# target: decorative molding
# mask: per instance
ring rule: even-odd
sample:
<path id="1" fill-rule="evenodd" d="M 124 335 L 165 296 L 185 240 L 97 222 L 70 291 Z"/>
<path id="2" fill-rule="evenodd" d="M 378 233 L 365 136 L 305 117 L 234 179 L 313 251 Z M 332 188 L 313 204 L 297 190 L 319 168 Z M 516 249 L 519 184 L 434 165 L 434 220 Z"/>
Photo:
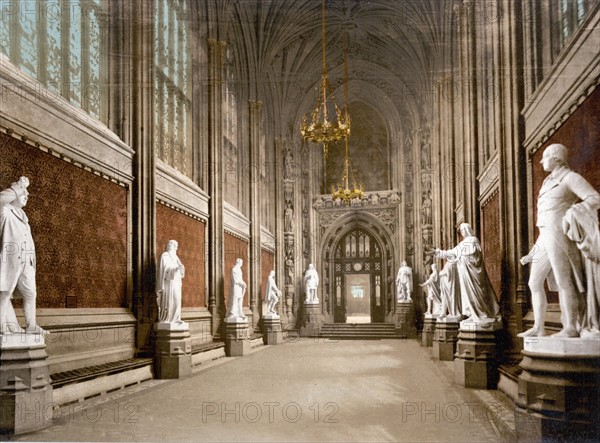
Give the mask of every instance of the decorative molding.
<path id="1" fill-rule="evenodd" d="M 261 224 L 261 248 L 274 253 L 276 249 L 275 244 L 276 246 L 276 239 L 274 235 L 265 227 Z"/>
<path id="2" fill-rule="evenodd" d="M 250 238 L 250 221 L 243 214 L 230 204 L 224 201 L 223 204 L 223 211 L 224 229 L 235 236 L 246 241 Z"/>
<path id="3" fill-rule="evenodd" d="M 479 184 L 479 196 L 478 198 L 480 202 L 489 200 L 491 193 L 496 192 L 499 186 L 500 175 L 499 158 L 497 151 L 490 159 L 477 177 Z"/>
<path id="4" fill-rule="evenodd" d="M 245 237 L 240 235 L 239 234 L 225 228 L 223 232 L 233 237 L 246 243 L 248 247 L 249 240 L 249 237 Z"/>
<path id="5" fill-rule="evenodd" d="M 340 210 L 341 208 L 352 209 L 368 207 L 378 207 L 382 208 L 391 207 L 398 207 L 401 201 L 402 201 L 400 192 L 394 190 L 390 191 L 365 192 L 363 199 L 354 199 L 349 207 L 344 206 L 341 200 L 333 201 L 331 194 L 326 194 L 318 195 L 313 203 L 313 207 L 319 211 L 334 210 Z"/>
<path id="6" fill-rule="evenodd" d="M 209 219 L 209 196 L 203 191 L 190 179 L 172 167 L 157 158 L 156 165 L 156 190 L 157 200 L 166 205 L 195 218 L 205 221 Z"/>
<path id="7" fill-rule="evenodd" d="M 49 154 L 86 171 L 103 178 L 125 188 L 128 188 L 130 184 L 122 181 L 99 170 L 94 169 L 79 162 L 71 158 L 37 142 L 29 138 L 25 135 L 15 132 L 12 128 L 7 128 L 0 124 L 0 130 L 8 135 L 42 151 Z"/>
<path id="8" fill-rule="evenodd" d="M 158 198 L 156 199 L 157 203 L 161 204 L 182 214 L 206 224 L 207 220 L 204 218 L 191 213 L 171 204 L 170 203 L 165 201 Z"/>
<path id="9" fill-rule="evenodd" d="M 572 36 L 551 70 L 534 93 L 525 100 L 529 102 L 522 111 L 525 121 L 525 139 L 524 146 L 529 154 L 533 155 L 577 108 L 600 82 L 600 53 L 597 49 L 600 45 L 600 35 L 597 31 L 600 27 L 600 14 L 598 10 L 582 24 L 577 32 Z"/>
<path id="10" fill-rule="evenodd" d="M 480 197 L 480 205 L 482 209 L 499 193 L 499 185 L 496 185 L 492 191 L 485 196 L 485 198 Z"/>
<path id="11" fill-rule="evenodd" d="M 389 229 L 392 234 L 395 230 L 394 226 L 397 219 L 397 208 L 371 209 L 364 209 L 360 208 L 360 213 L 368 213 L 376 218 Z M 328 211 L 319 215 L 319 225 L 321 228 L 322 233 L 333 224 L 341 217 L 351 213 L 358 212 L 358 208 L 349 207 L 345 209 L 333 211 Z"/>
<path id="12" fill-rule="evenodd" d="M 129 185 L 133 180 L 133 170 L 132 161 L 135 151 L 122 141 L 106 126 L 60 96 L 46 89 L 41 83 L 25 74 L 12 64 L 5 55 L 0 54 L 0 82 L 2 86 L 0 120 L 0 126 L 9 129 L 44 147 L 47 151 L 70 161 L 99 175 Z"/>

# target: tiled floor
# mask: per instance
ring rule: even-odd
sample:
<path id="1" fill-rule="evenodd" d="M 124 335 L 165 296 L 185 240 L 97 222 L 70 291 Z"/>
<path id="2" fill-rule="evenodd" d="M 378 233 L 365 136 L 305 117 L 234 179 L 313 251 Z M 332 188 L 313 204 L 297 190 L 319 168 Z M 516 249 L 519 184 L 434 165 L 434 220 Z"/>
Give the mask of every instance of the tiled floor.
<path id="1" fill-rule="evenodd" d="M 19 441 L 207 441 L 231 442 L 240 441 L 341 442 L 352 441 L 467 442 L 508 441 L 511 437 L 502 434 L 484 403 L 496 401 L 497 396 L 483 396 L 453 384 L 452 366 L 431 360 L 429 348 L 421 348 L 416 340 L 333 341 L 320 339 L 297 339 L 278 346 L 266 347 L 243 358 L 222 359 L 184 380 L 170 381 L 150 381 L 139 386 L 87 401 L 84 405 L 64 408 L 62 417 L 46 430 L 15 438 Z"/>

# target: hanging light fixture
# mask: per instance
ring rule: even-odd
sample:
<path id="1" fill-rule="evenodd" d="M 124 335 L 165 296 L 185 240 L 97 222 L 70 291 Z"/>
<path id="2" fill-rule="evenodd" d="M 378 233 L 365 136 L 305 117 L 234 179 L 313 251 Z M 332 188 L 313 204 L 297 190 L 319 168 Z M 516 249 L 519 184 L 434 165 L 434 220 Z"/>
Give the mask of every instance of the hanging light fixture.
<path id="1" fill-rule="evenodd" d="M 338 107 L 335 101 L 327 76 L 326 53 L 326 31 L 325 8 L 325 0 L 322 0 L 322 76 L 320 84 L 320 94 L 314 109 L 311 114 L 309 119 L 305 113 L 302 118 L 300 131 L 304 140 L 323 144 L 324 156 L 327 159 L 328 150 L 327 143 L 347 138 L 350 133 L 350 118 L 347 112 L 343 113 Z M 329 121 L 328 100 L 328 96 L 331 100 L 335 111 L 335 121 Z"/>
<path id="2" fill-rule="evenodd" d="M 345 149 L 344 170 L 342 178 L 342 182 L 337 184 L 337 189 L 332 185 L 331 193 L 333 200 L 341 199 L 346 205 L 350 205 L 351 200 L 356 198 L 361 199 L 364 195 L 364 187 L 362 183 L 357 186 L 350 164 L 348 135 L 345 139 Z M 348 46 L 348 42 L 346 39 L 346 44 L 344 52 L 344 88 L 345 110 L 345 115 L 349 115 L 348 112 L 348 62 L 347 58 Z M 350 174 L 352 177 L 352 188 L 349 187 Z"/>

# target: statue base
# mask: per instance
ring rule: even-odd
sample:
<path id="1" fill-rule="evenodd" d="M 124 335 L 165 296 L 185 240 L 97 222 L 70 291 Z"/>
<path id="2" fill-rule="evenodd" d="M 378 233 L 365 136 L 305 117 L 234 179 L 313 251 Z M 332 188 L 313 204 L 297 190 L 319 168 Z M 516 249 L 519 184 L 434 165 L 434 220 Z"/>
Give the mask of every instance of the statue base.
<path id="1" fill-rule="evenodd" d="M 155 323 L 155 362 L 156 378 L 161 379 L 176 379 L 184 377 L 191 374 L 192 362 L 192 354 L 191 337 L 187 323 L 182 322 L 180 323 Z"/>
<path id="2" fill-rule="evenodd" d="M 0 434 L 22 434 L 43 429 L 51 425 L 54 413 L 53 392 L 50 381 L 44 335 L 39 334 L 21 333 L 0 335 Z"/>
<path id="3" fill-rule="evenodd" d="M 302 326 L 300 329 L 300 335 L 308 337 L 315 337 L 319 336 L 320 332 L 320 305 L 317 303 L 305 303 L 303 306 L 303 317 Z"/>
<path id="4" fill-rule="evenodd" d="M 265 345 L 275 345 L 283 343 L 283 335 L 281 321 L 279 316 L 275 316 L 269 317 L 269 315 L 263 316 L 263 341 Z"/>
<path id="5" fill-rule="evenodd" d="M 402 338 L 417 338 L 417 332 L 415 322 L 415 308 L 412 300 L 402 300 L 397 302 L 396 307 L 396 317 L 395 330 L 397 335 Z"/>
<path id="6" fill-rule="evenodd" d="M 227 357 L 242 357 L 250 352 L 251 348 L 251 345 L 249 337 L 249 323 L 240 321 L 232 322 L 225 321 L 226 328 L 225 351 Z"/>
<path id="7" fill-rule="evenodd" d="M 433 358 L 442 361 L 453 361 L 457 345 L 459 330 L 459 318 L 454 319 L 446 317 L 442 319 L 438 318 L 436 322 L 434 337 L 433 336 L 432 354 Z"/>
<path id="8" fill-rule="evenodd" d="M 518 379 L 518 395 L 515 419 L 518 441 L 596 441 L 600 432 L 600 339 L 590 339 L 551 337 L 526 337 L 524 341 L 523 359 L 520 365 L 523 370 Z"/>
<path id="9" fill-rule="evenodd" d="M 435 333 L 437 316 L 429 314 L 425 314 L 424 319 L 422 334 L 422 338 L 421 345 L 427 347 L 433 347 L 433 338 Z"/>
<path id="10" fill-rule="evenodd" d="M 502 326 L 497 322 L 475 322 L 461 321 L 459 330 L 456 354 L 454 360 L 455 383 L 467 388 L 484 389 L 496 389 L 499 377 L 496 355 L 497 332 Z"/>

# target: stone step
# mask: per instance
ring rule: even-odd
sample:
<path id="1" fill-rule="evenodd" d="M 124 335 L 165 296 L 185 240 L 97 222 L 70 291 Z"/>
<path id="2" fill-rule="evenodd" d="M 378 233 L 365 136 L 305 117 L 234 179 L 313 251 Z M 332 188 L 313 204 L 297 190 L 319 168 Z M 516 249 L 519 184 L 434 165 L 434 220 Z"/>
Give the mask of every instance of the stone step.
<path id="1" fill-rule="evenodd" d="M 321 325 L 320 336 L 329 339 L 351 340 L 386 339 L 395 339 L 399 338 L 396 332 L 394 324 L 386 323 L 373 323 L 369 324 L 363 323 L 329 323 Z"/>

